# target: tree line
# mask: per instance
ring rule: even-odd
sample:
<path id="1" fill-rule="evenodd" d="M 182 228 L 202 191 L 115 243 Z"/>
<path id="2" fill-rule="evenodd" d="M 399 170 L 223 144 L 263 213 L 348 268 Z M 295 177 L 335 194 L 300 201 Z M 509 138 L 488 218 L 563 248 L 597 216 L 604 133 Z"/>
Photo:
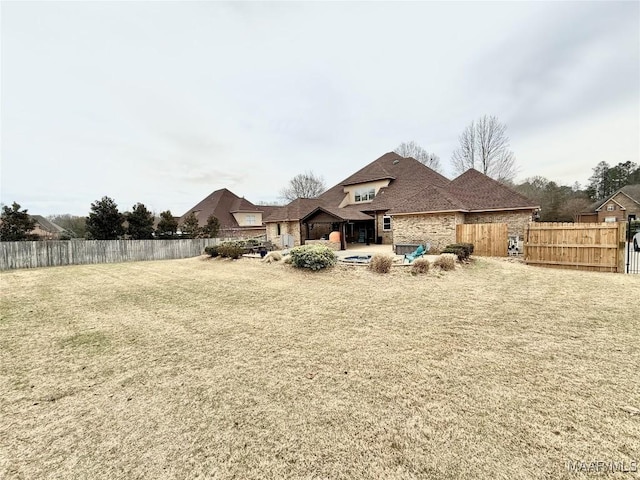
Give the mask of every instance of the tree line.
<path id="1" fill-rule="evenodd" d="M 579 213 L 589 210 L 593 203 L 606 198 L 625 185 L 640 183 L 640 169 L 636 163 L 628 161 L 611 166 L 603 160 L 595 166 L 588 185 L 583 189 L 577 182 L 571 187 L 559 184 L 542 176 L 530 177 L 518 184 L 514 183 L 517 167 L 515 154 L 511 149 L 506 125 L 494 116 L 485 115 L 467 125 L 458 138 L 458 145 L 451 156 L 451 164 L 456 175 L 473 168 L 507 185 L 541 205 L 540 221 L 574 221 Z M 64 228 L 68 236 L 93 239 L 115 239 L 125 237 L 135 239 L 176 238 L 179 225 L 169 210 L 162 212 L 156 228 L 153 214 L 141 203 L 135 204 L 130 212 L 120 213 L 114 201 L 107 196 L 91 204 L 91 211 L 88 217 L 61 215 L 49 216 L 50 220 Z M 18 240 L 31 239 L 35 222 L 31 222 L 26 210 L 20 212 L 20 204 L 14 203 L 11 207 L 3 206 L 0 228 L 0 240 Z M 323 178 L 310 171 L 294 176 L 280 192 L 280 198 L 287 202 L 300 198 L 316 198 L 327 189 Z M 394 151 L 405 158 L 410 157 L 441 173 L 442 167 L 439 156 L 427 150 L 413 140 L 399 144 Z M 190 213 L 182 224 L 180 236 L 184 238 L 211 237 L 217 236 L 220 226 L 218 219 L 212 215 L 201 228 L 195 214 Z"/>
<path id="2" fill-rule="evenodd" d="M 91 203 L 90 214 L 86 217 L 74 216 L 67 214 L 50 216 L 49 220 L 65 229 L 60 239 L 79 238 L 101 240 L 110 240 L 126 238 L 139 240 L 144 239 L 197 238 L 216 237 L 220 229 L 219 220 L 213 215 L 209 216 L 205 225 L 201 227 L 196 216 L 192 211 L 185 219 L 178 234 L 179 223 L 169 210 L 160 213 L 157 225 L 155 216 L 141 203 L 136 203 L 129 212 L 120 212 L 116 203 L 112 198 L 106 196 Z M 14 202 L 11 206 L 3 206 L 0 221 L 0 241 L 38 240 L 38 236 L 32 233 L 36 226 L 36 221 L 18 203 Z"/>

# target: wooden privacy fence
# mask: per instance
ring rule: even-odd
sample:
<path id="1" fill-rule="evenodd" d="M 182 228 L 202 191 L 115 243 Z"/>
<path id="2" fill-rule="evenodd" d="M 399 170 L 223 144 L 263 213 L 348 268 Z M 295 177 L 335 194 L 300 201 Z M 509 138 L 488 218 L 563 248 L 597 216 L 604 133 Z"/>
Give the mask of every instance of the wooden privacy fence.
<path id="1" fill-rule="evenodd" d="M 217 244 L 224 240 L 216 238 L 208 239 L 148 240 L 84 240 L 0 242 L 0 270 L 80 264 L 112 263 L 132 261 L 175 259 L 199 256 L 203 251 L 205 246 Z"/>
<path id="2" fill-rule="evenodd" d="M 507 224 L 503 223 L 485 223 L 481 224 L 460 224 L 456 225 L 456 243 L 472 243 L 474 246 L 474 255 L 483 256 L 495 256 L 506 257 L 508 254 L 508 231 Z"/>
<path id="3" fill-rule="evenodd" d="M 624 272 L 624 264 L 626 223 L 530 223 L 525 234 L 524 253 L 524 259 L 527 264 L 559 268 L 569 268 L 581 270 L 612 272 Z"/>

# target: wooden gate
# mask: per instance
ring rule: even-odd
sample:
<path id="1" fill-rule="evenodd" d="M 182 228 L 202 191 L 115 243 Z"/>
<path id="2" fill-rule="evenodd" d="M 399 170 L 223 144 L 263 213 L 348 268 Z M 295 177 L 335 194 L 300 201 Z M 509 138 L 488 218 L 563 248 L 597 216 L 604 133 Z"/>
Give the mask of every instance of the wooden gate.
<path id="1" fill-rule="evenodd" d="M 530 223 L 525 236 L 524 251 L 524 259 L 526 264 L 539 265 L 549 267 L 608 272 L 624 272 L 626 245 L 625 241 L 626 225 L 623 221 L 618 223 Z"/>
<path id="2" fill-rule="evenodd" d="M 483 256 L 492 256 L 505 257 L 509 254 L 507 253 L 508 245 L 508 231 L 507 224 L 503 223 L 486 223 L 482 224 L 460 224 L 456 225 L 456 243 L 472 243 L 474 246 L 474 255 Z"/>

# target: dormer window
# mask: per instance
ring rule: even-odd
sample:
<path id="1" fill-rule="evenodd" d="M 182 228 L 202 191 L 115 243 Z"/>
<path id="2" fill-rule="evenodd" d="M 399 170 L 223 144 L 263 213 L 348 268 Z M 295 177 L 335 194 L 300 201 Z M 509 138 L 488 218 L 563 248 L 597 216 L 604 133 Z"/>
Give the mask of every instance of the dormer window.
<path id="1" fill-rule="evenodd" d="M 372 201 L 375 197 L 375 188 L 364 188 L 355 190 L 354 195 L 354 201 L 359 202 Z"/>
<path id="2" fill-rule="evenodd" d="M 615 209 L 615 205 L 613 204 L 609 204 L 607 207 L 607 211 L 614 211 Z"/>

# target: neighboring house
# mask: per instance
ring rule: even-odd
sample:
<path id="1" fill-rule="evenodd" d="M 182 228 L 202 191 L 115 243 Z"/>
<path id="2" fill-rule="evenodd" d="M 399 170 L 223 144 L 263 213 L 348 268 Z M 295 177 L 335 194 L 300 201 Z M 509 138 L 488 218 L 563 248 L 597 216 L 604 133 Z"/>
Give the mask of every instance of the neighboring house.
<path id="1" fill-rule="evenodd" d="M 452 181 L 412 158 L 404 158 L 395 153 L 390 152 L 375 160 L 315 199 L 298 199 L 265 218 L 267 239 L 281 246 L 285 235 L 293 235 L 293 245 L 300 245 L 309 240 L 326 239 L 333 230 L 341 233 L 341 249 L 351 242 L 391 244 L 429 242 L 437 249 L 455 241 L 456 225 L 464 223 L 507 223 L 510 235 L 523 235 L 526 225 L 539 208 L 537 204 L 504 185 L 475 170 L 469 170 Z"/>
<path id="2" fill-rule="evenodd" d="M 621 222 L 627 221 L 629 218 L 636 219 L 640 219 L 640 184 L 628 185 L 623 187 L 607 198 L 594 203 L 586 212 L 579 214 L 578 221 L 582 223 Z"/>
<path id="3" fill-rule="evenodd" d="M 48 220 L 44 217 L 40 215 L 29 215 L 36 223 L 34 229 L 29 232 L 31 235 L 35 235 L 44 240 L 57 240 L 61 238 L 66 231 L 64 228 Z M 68 237 L 72 236 L 68 232 Z"/>
<path id="4" fill-rule="evenodd" d="M 192 212 L 196 215 L 200 226 L 205 226 L 210 215 L 216 216 L 220 223 L 219 237 L 242 237 L 246 238 L 265 234 L 265 226 L 263 222 L 263 216 L 268 215 L 283 207 L 269 206 L 257 206 L 245 199 L 237 196 L 232 192 L 225 188 L 212 193 L 179 218 L 179 225 L 183 224 L 187 216 Z"/>

